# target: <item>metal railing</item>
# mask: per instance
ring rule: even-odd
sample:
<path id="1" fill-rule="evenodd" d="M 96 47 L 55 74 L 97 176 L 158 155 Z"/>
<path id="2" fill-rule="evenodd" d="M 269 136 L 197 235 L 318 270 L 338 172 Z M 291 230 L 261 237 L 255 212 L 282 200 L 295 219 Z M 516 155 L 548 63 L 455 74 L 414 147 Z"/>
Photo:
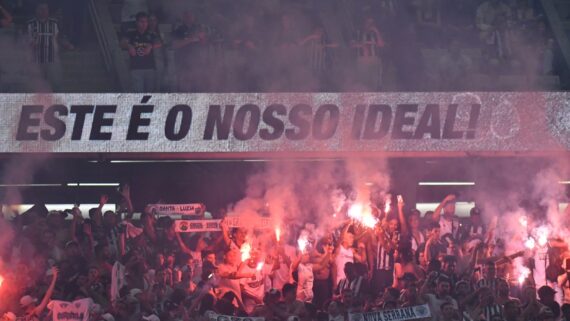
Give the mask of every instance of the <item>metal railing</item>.
<path id="1" fill-rule="evenodd" d="M 89 0 L 88 3 L 90 14 L 104 60 L 106 68 L 111 74 L 114 74 L 120 91 L 130 90 L 130 76 L 126 62 L 122 51 L 119 45 L 119 41 L 107 6 L 107 2 L 102 0 Z"/>

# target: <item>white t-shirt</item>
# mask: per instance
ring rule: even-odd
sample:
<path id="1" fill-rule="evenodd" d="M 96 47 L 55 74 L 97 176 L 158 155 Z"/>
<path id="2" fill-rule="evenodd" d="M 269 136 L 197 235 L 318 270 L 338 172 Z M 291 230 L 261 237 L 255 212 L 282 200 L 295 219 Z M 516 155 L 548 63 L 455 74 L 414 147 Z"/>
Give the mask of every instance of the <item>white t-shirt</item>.
<path id="1" fill-rule="evenodd" d="M 446 296 L 446 297 L 442 299 L 436 298 L 438 297 L 434 294 L 426 294 L 425 297 L 428 304 L 431 312 L 432 314 L 432 321 L 439 321 L 441 318 L 441 305 L 446 302 L 451 302 L 454 308 L 458 310 L 458 306 L 457 301 L 450 296 Z"/>
<path id="2" fill-rule="evenodd" d="M 457 218 L 458 217 L 453 216 L 450 220 L 445 217 L 443 213 L 439 220 L 440 230 L 440 235 L 443 236 L 447 234 L 451 234 L 454 238 L 455 237 L 459 228 L 459 222 Z"/>
<path id="3" fill-rule="evenodd" d="M 309 264 L 299 264 L 297 269 L 298 273 L 297 299 L 301 301 L 308 302 L 312 301 L 313 297 L 313 285 L 314 281 L 313 268 L 312 264 L 308 263 Z"/>
<path id="4" fill-rule="evenodd" d="M 251 278 L 243 278 L 239 280 L 242 287 L 242 293 L 246 293 L 250 296 L 257 298 L 261 303 L 265 292 L 265 281 L 267 274 L 271 271 L 271 266 L 265 264 L 260 272 L 256 268 L 252 268 L 248 266 L 244 266 L 241 271 L 245 273 L 255 273 L 255 276 Z M 242 298 L 244 303 L 244 305 L 248 314 L 252 312 L 255 306 L 260 303 L 251 300 L 247 300 Z"/>
<path id="5" fill-rule="evenodd" d="M 237 267 L 230 265 L 226 264 L 222 264 L 218 266 L 219 280 L 218 286 L 220 290 L 220 296 L 223 296 L 226 292 L 231 291 L 235 293 L 239 300 L 241 300 L 241 296 L 240 279 L 232 279 L 224 277 L 221 275 L 237 272 Z"/>
<path id="6" fill-rule="evenodd" d="M 334 286 L 336 287 L 340 281 L 341 280 L 345 278 L 346 278 L 346 276 L 344 272 L 344 267 L 346 263 L 350 262 L 354 263 L 354 254 L 351 248 L 346 249 L 341 245 L 339 245 L 340 249 L 338 254 L 335 259 L 336 277 L 334 281 Z"/>
<path id="7" fill-rule="evenodd" d="M 272 278 L 272 287 L 280 291 L 281 291 L 284 285 L 292 282 L 292 277 L 290 267 L 290 265 L 284 263 L 281 257 L 281 263 L 279 269 L 273 271 Z M 284 249 L 285 254 L 291 261 L 295 254 L 296 249 L 289 245 L 284 245 Z"/>

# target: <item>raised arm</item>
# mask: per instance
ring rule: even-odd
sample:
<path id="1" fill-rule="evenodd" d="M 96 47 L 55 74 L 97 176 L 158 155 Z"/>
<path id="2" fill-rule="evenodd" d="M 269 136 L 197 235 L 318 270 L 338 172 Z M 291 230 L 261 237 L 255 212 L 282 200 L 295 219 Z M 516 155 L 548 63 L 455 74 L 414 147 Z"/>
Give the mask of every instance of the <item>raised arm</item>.
<path id="1" fill-rule="evenodd" d="M 59 271 L 56 267 L 52 267 L 52 274 L 53 272 L 52 280 L 42 300 L 38 306 L 33 310 L 33 315 L 38 316 L 42 313 L 51 299 L 51 297 L 53 294 L 56 282 L 58 277 Z"/>
<path id="2" fill-rule="evenodd" d="M 177 232 L 175 233 L 177 241 L 182 251 L 183 252 L 192 255 L 192 252 L 183 241 L 179 232 Z"/>
<path id="3" fill-rule="evenodd" d="M 220 223 L 220 225 L 222 233 L 223 240 L 225 244 L 229 249 L 230 246 L 232 241 L 230 236 L 228 227 L 225 223 L 225 219 L 222 219 Z"/>
<path id="4" fill-rule="evenodd" d="M 401 227 L 401 231 L 403 235 L 408 235 L 410 231 L 409 230 L 406 218 L 405 217 L 403 210 L 405 204 L 402 197 L 398 194 L 398 203 L 397 203 L 399 222 Z"/>
<path id="5" fill-rule="evenodd" d="M 441 215 L 442 210 L 448 202 L 450 202 L 456 199 L 456 196 L 453 194 L 449 194 L 451 195 L 447 195 L 443 200 L 437 207 L 434 212 L 433 216 L 433 220 L 437 222 L 439 222 Z"/>
<path id="6" fill-rule="evenodd" d="M 76 207 L 74 207 L 72 211 L 73 219 L 72 218 L 71 231 L 71 239 L 76 242 L 80 242 L 79 241 L 77 238 L 77 226 L 82 220 L 81 214 L 78 208 Z"/>
<path id="7" fill-rule="evenodd" d="M 134 209 L 132 203 L 131 197 L 130 188 L 129 184 L 126 184 L 122 187 L 121 191 L 121 195 L 126 204 L 125 204 L 127 208 L 127 219 L 131 219 L 134 213 Z"/>
<path id="8" fill-rule="evenodd" d="M 108 201 L 108 196 L 104 194 L 100 196 L 99 206 L 98 207 L 93 218 L 94 221 L 97 226 L 102 226 L 102 218 L 103 216 L 102 211 L 104 206 Z"/>

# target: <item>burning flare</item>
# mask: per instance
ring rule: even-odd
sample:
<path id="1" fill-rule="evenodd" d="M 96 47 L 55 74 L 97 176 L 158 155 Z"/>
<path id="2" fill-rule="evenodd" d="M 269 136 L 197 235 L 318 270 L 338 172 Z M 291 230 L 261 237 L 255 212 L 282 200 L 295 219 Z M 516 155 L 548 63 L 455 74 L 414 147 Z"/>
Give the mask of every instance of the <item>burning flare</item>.
<path id="1" fill-rule="evenodd" d="M 250 258 L 251 257 L 250 252 L 251 254 L 251 244 L 247 242 L 243 243 L 240 249 L 241 255 L 241 261 L 244 262 Z"/>
<path id="2" fill-rule="evenodd" d="M 523 285 L 525 281 L 528 277 L 530 275 L 530 271 L 529 269 L 525 267 L 521 267 L 519 271 L 518 281 L 521 286 Z"/>
<path id="3" fill-rule="evenodd" d="M 262 261 L 258 263 L 256 267 L 257 272 L 258 271 L 261 271 L 263 269 L 264 263 L 263 261 Z"/>
<path id="4" fill-rule="evenodd" d="M 388 196 L 385 201 L 385 205 L 384 212 L 386 214 L 388 214 L 391 208 L 391 200 Z"/>
<path id="5" fill-rule="evenodd" d="M 528 225 L 528 220 L 526 216 L 522 216 L 519 218 L 519 222 L 521 225 L 522 226 L 526 228 Z"/>
<path id="6" fill-rule="evenodd" d="M 306 235 L 301 235 L 297 241 L 299 250 L 304 254 L 307 248 L 308 244 L 308 239 Z"/>
<path id="7" fill-rule="evenodd" d="M 548 236 L 550 232 L 549 228 L 546 226 L 540 226 L 542 227 L 538 227 L 535 231 L 537 237 L 538 245 L 541 247 L 543 247 L 547 245 L 548 241 Z"/>
<path id="8" fill-rule="evenodd" d="M 365 206 L 361 203 L 352 204 L 348 211 L 348 216 L 353 219 L 357 221 L 363 225 L 370 228 L 374 228 L 374 227 L 378 222 L 377 218 L 373 216 L 373 215 L 369 206 Z"/>
<path id="9" fill-rule="evenodd" d="M 532 250 L 535 248 L 536 244 L 536 243 L 533 237 L 528 237 L 524 243 L 524 245 L 527 249 Z"/>
<path id="10" fill-rule="evenodd" d="M 275 234 L 277 242 L 280 242 L 281 231 L 280 227 L 276 227 L 275 230 Z"/>

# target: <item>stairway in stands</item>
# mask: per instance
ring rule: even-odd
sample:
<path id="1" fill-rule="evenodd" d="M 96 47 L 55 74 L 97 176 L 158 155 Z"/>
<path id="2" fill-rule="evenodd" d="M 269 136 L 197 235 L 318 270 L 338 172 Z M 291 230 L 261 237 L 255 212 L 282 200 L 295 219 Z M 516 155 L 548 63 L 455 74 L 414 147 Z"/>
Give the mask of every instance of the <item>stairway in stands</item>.
<path id="1" fill-rule="evenodd" d="M 540 0 L 550 27 L 558 45 L 562 58 L 562 62 L 559 67 L 561 74 L 561 88 L 567 90 L 570 88 L 570 0 Z"/>
<path id="2" fill-rule="evenodd" d="M 82 42 L 79 47 L 75 50 L 70 51 L 61 49 L 61 57 L 63 73 L 62 78 L 62 87 L 66 93 L 76 93 L 83 92 L 87 93 L 100 92 L 112 92 L 117 91 L 117 88 L 114 75 L 107 70 L 105 64 L 102 54 L 92 27 L 90 18 L 85 20 L 88 25 L 84 29 Z"/>

